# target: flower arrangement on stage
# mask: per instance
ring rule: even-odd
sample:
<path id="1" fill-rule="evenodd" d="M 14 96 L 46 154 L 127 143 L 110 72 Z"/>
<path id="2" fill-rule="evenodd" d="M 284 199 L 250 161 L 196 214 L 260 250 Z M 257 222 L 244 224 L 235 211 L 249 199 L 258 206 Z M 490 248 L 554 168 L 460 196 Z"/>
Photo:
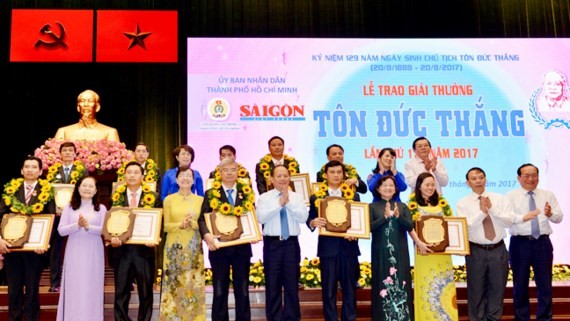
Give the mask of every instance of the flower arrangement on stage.
<path id="1" fill-rule="evenodd" d="M 321 288 L 320 259 L 316 257 L 312 259 L 304 258 L 301 263 L 300 268 L 301 276 L 299 280 L 299 284 L 308 288 Z M 263 263 L 260 259 L 259 261 L 250 265 L 249 281 L 249 285 L 253 287 L 260 287 L 265 285 L 265 276 Z M 358 287 L 367 287 L 371 286 L 372 271 L 370 262 L 364 261 L 360 263 L 360 276 L 358 282 Z M 570 265 L 566 264 L 553 264 L 553 281 L 570 281 Z M 467 278 L 465 265 L 454 265 L 454 278 L 455 282 L 466 282 Z M 205 268 L 205 285 L 213 285 L 212 278 L 212 272 L 210 268 Z M 508 281 L 512 281 L 512 272 L 509 268 Z M 531 268 L 530 280 L 534 280 L 534 274 Z M 411 266 L 411 274 L 413 280 L 414 270 Z M 230 278 L 231 280 L 231 271 Z"/>
<path id="2" fill-rule="evenodd" d="M 263 286 L 265 286 L 265 276 L 263 263 L 260 259 L 258 262 L 254 263 L 250 266 L 249 281 L 249 285 L 255 287 L 255 288 Z"/>
<path id="3" fill-rule="evenodd" d="M 98 141 L 74 141 L 77 152 L 76 158 L 86 167 L 89 172 L 97 171 L 100 172 L 118 169 L 124 163 L 134 159 L 133 152 L 126 149 L 125 143 L 106 140 L 100 140 Z M 46 170 L 53 164 L 61 161 L 59 150 L 60 145 L 65 141 L 61 140 L 47 139 L 43 145 L 35 150 L 34 155 L 42 160 L 43 164 L 43 169 Z"/>
<path id="4" fill-rule="evenodd" d="M 301 262 L 300 271 L 301 272 L 300 277 L 299 283 L 309 288 L 316 288 L 321 286 L 321 280 L 320 261 L 318 257 L 314 258 L 311 260 L 305 257 Z"/>
<path id="5" fill-rule="evenodd" d="M 37 201 L 28 205 L 18 200 L 15 195 L 25 180 L 22 178 L 12 179 L 12 180 L 4 185 L 4 193 L 2 197 L 7 207 L 9 207 L 11 212 L 23 214 L 34 214 L 41 213 L 48 202 L 54 198 L 54 189 L 48 181 L 43 179 L 38 179 L 38 184 L 42 187 L 39 196 L 34 189 L 32 196 L 37 195 Z"/>

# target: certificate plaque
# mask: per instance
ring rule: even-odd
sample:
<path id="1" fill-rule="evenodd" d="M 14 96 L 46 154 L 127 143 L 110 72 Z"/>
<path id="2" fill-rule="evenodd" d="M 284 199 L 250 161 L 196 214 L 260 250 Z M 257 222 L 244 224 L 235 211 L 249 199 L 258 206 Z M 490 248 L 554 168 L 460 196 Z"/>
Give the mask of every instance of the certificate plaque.
<path id="1" fill-rule="evenodd" d="M 222 238 L 217 239 L 216 243 L 219 248 L 243 244 L 255 242 L 262 240 L 261 232 L 257 218 L 253 210 L 251 212 L 247 212 L 242 215 L 238 218 L 240 222 L 242 230 L 243 230 L 237 239 L 227 241 L 223 241 Z M 210 232 L 214 235 L 220 235 L 215 232 L 212 224 L 214 213 L 205 213 L 204 216 L 206 224 Z"/>
<path id="2" fill-rule="evenodd" d="M 320 201 L 319 210 L 319 216 L 326 218 L 327 222 L 325 226 L 325 229 L 330 232 L 341 233 L 345 233 L 351 226 L 351 206 L 349 202 L 347 202 L 345 198 L 341 197 L 333 197 L 329 196 Z"/>
<path id="3" fill-rule="evenodd" d="M 162 212 L 163 212 L 162 208 L 132 208 L 132 211 L 135 215 L 132 234 L 131 238 L 127 240 L 126 244 L 150 245 L 148 244 L 158 245 L 161 240 Z"/>
<path id="4" fill-rule="evenodd" d="M 127 242 L 131 238 L 133 233 L 135 216 L 132 208 L 126 207 L 112 207 L 106 214 L 103 226 L 102 233 L 103 237 L 106 242 L 111 242 L 112 237 L 117 237 L 123 243 Z"/>
<path id="5" fill-rule="evenodd" d="M 54 198 L 57 207 L 61 209 L 62 209 L 70 203 L 75 185 L 71 184 L 56 183 L 51 185 L 53 186 L 55 191 Z"/>
<path id="6" fill-rule="evenodd" d="M 219 241 L 225 242 L 234 240 L 239 239 L 243 231 L 243 227 L 241 223 L 241 219 L 239 217 L 231 215 L 224 215 L 217 212 L 213 212 L 210 216 L 210 221 L 212 229 L 213 235 L 220 235 Z"/>
<path id="7" fill-rule="evenodd" d="M 355 202 L 347 202 L 350 206 L 350 211 L 348 212 L 350 216 L 350 227 L 344 232 L 336 232 L 329 230 L 325 228 L 319 228 L 319 235 L 338 237 L 350 237 L 368 239 L 370 238 L 370 228 L 369 207 L 369 203 Z M 319 206 L 319 213 L 322 212 L 320 208 L 323 204 L 321 200 L 321 204 Z"/>
<path id="8" fill-rule="evenodd" d="M 416 222 L 416 229 L 419 239 L 428 245 L 430 249 L 437 253 L 445 252 L 445 251 L 449 244 L 448 224 L 443 216 L 433 215 L 422 215 Z"/>
<path id="9" fill-rule="evenodd" d="M 31 233 L 32 217 L 29 215 L 17 214 L 13 213 L 4 215 L 2 220 L 1 227 L 1 231 L 2 239 L 9 243 L 9 248 L 19 248 L 23 247 L 26 242 L 28 242 Z"/>
<path id="10" fill-rule="evenodd" d="M 52 232 L 53 225 L 55 214 L 37 214 L 35 215 L 28 215 L 31 219 L 29 235 L 27 242 L 20 247 L 10 249 L 11 252 L 28 251 L 33 251 L 37 250 L 46 251 L 49 249 L 49 244 Z"/>

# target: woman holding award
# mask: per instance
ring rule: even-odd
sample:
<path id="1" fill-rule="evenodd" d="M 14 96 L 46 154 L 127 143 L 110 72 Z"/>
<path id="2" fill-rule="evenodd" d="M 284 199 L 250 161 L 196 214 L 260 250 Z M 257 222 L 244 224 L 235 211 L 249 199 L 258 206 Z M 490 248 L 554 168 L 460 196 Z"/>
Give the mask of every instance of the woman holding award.
<path id="1" fill-rule="evenodd" d="M 414 276 L 414 308 L 415 320 L 425 321 L 430 320 L 437 320 L 454 321 L 458 320 L 458 312 L 456 302 L 456 291 L 452 261 L 450 254 L 438 253 L 433 249 L 428 249 L 433 245 L 428 245 L 419 238 L 415 230 L 409 233 L 416 244 L 417 250 L 415 255 Z M 408 206 L 414 222 L 425 215 L 452 216 L 452 210 L 447 202 L 436 190 L 435 178 L 431 173 L 425 172 L 417 177 L 414 193 L 410 195 Z"/>
<path id="2" fill-rule="evenodd" d="M 204 198 L 192 193 L 191 188 L 194 183 L 193 170 L 187 166 L 177 168 L 176 181 L 179 187 L 178 192 L 169 195 L 165 198 L 163 206 L 164 216 L 164 230 L 167 234 L 164 252 L 164 267 L 160 311 L 160 320 L 184 320 L 205 321 L 206 317 L 204 261 L 202 246 L 202 239 L 199 232 L 198 219 Z"/>
<path id="3" fill-rule="evenodd" d="M 57 230 L 62 237 L 68 236 L 65 252 L 62 281 L 57 312 L 57 320 L 85 320 L 102 321 L 104 317 L 104 247 L 101 235 L 102 227 L 107 210 L 105 206 L 99 202 L 99 195 L 97 190 L 95 178 L 90 176 L 80 177 L 74 188 L 70 204 L 64 208 Z"/>

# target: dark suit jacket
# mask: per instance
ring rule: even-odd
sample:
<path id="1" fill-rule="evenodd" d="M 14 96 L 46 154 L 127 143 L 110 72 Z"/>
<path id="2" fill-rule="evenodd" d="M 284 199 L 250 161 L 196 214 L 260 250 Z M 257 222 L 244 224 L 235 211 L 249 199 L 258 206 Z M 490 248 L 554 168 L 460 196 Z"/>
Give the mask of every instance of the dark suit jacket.
<path id="1" fill-rule="evenodd" d="M 257 189 L 260 195 L 268 191 L 267 186 L 266 180 L 263 174 L 260 169 L 260 163 L 257 163 L 256 166 L 255 170 L 256 178 Z M 269 171 L 270 171 L 275 167 L 272 160 L 268 162 L 269 166 Z M 290 163 L 288 160 L 284 159 L 284 166 L 288 168 Z"/>
<path id="2" fill-rule="evenodd" d="M 341 237 L 325 236 L 319 235 L 318 239 L 317 256 L 320 257 L 333 257 L 337 255 L 350 256 L 358 256 L 361 254 L 359 249 L 358 240 L 354 241 L 348 241 Z M 314 219 L 318 217 L 318 209 L 315 205 L 316 196 L 312 195 L 310 198 L 310 206 L 309 215 L 306 223 L 310 230 L 314 232 L 315 228 L 310 227 L 310 222 Z M 355 193 L 354 201 L 360 201 L 359 195 Z"/>
<path id="3" fill-rule="evenodd" d="M 233 255 L 252 256 L 252 251 L 251 244 L 247 243 L 245 244 L 231 246 L 220 248 L 214 251 L 209 251 L 209 257 L 214 258 L 218 256 L 229 256 Z M 208 194 L 209 190 L 207 190 L 205 194 L 205 199 L 202 205 L 200 216 L 198 217 L 199 230 L 203 240 L 205 234 L 210 233 L 207 227 L 204 214 L 213 212 L 213 210 L 210 206 L 208 199 Z M 223 202 L 229 202 L 222 186 L 218 189 L 221 195 L 219 199 Z M 242 201 L 240 197 L 241 191 L 237 191 L 235 201 L 235 205 L 240 205 Z"/>
<path id="4" fill-rule="evenodd" d="M 44 208 L 40 214 L 56 214 L 56 208 L 55 201 L 52 197 L 52 199 L 44 205 Z M 39 195 L 41 191 L 41 187 L 38 181 L 35 187 L 32 195 L 30 199 L 30 204 L 36 203 Z M 0 223 L 4 214 L 8 214 L 11 213 L 10 207 L 5 204 L 4 200 L 0 200 Z M 16 192 L 15 197 L 21 202 L 25 202 L 25 185 L 23 182 L 18 191 Z M 57 224 L 58 220 L 56 220 L 52 228 L 51 235 L 58 234 L 57 229 Z M 16 254 L 16 252 L 12 254 Z"/>
<path id="5" fill-rule="evenodd" d="M 55 214 L 56 212 L 55 201 L 56 200 L 52 199 L 44 205 L 44 210 L 39 214 Z M 41 187 L 38 181 L 34 189 L 35 193 L 31 196 L 30 200 L 30 204 L 36 203 L 39 195 L 41 191 Z M 15 195 L 18 200 L 25 203 L 25 186 L 23 182 L 19 189 Z M 7 206 L 3 200 L 0 200 L 0 220 L 2 215 L 7 213 L 11 213 L 10 206 Z M 57 229 L 57 225 L 52 228 Z"/>
<path id="6" fill-rule="evenodd" d="M 55 183 L 62 183 L 69 184 L 71 181 L 71 175 L 66 179 L 63 165 L 59 168 L 57 173 Z M 83 176 L 87 176 L 90 174 L 89 173 L 86 169 L 83 174 Z M 76 165 L 72 165 L 70 173 L 74 170 L 75 170 Z M 60 178 L 58 180 L 57 176 L 58 174 Z"/>
<path id="7" fill-rule="evenodd" d="M 110 256 L 111 255 L 114 262 L 118 259 L 127 251 L 135 251 L 137 255 L 144 257 L 155 257 L 155 248 L 142 245 L 136 245 L 128 244 L 117 247 L 110 247 L 111 251 L 109 251 Z M 155 202 L 153 208 L 162 208 L 162 201 L 159 194 L 155 192 L 151 192 L 155 197 Z M 122 206 L 129 207 L 127 194 L 124 198 Z M 142 200 L 142 196 L 139 202 L 139 207 L 143 207 Z"/>

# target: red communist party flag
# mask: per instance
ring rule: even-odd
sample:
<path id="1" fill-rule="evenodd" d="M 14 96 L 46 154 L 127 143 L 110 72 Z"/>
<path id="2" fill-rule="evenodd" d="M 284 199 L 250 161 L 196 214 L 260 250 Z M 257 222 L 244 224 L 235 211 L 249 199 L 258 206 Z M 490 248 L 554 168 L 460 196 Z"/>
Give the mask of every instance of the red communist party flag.
<path id="1" fill-rule="evenodd" d="M 97 10 L 96 62 L 178 62 L 178 11 L 120 10 Z"/>
<path id="2" fill-rule="evenodd" d="M 93 62 L 93 10 L 48 10 L 26 9 L 12 9 L 12 16 L 10 58 L 10 62 Z"/>

